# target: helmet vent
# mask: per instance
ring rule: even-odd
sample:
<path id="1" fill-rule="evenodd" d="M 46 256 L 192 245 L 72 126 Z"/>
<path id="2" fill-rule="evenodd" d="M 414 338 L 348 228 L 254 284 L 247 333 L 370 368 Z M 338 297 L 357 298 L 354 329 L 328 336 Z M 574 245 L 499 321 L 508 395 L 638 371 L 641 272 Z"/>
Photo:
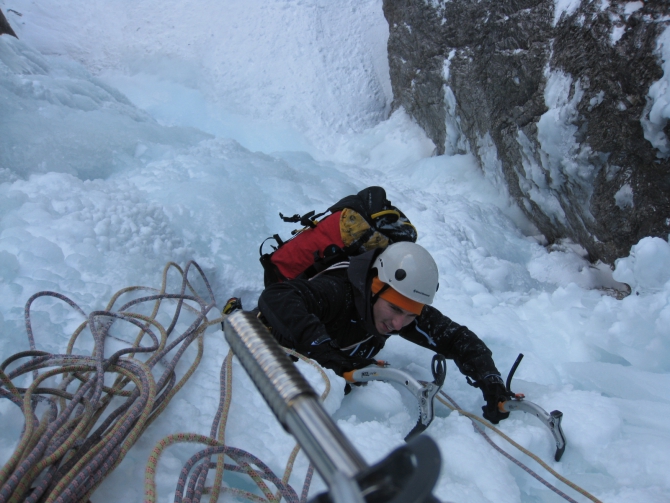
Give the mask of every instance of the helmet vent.
<path id="1" fill-rule="evenodd" d="M 405 270 L 403 269 L 397 269 L 395 273 L 395 278 L 396 280 L 401 281 L 406 278 L 407 274 Z"/>

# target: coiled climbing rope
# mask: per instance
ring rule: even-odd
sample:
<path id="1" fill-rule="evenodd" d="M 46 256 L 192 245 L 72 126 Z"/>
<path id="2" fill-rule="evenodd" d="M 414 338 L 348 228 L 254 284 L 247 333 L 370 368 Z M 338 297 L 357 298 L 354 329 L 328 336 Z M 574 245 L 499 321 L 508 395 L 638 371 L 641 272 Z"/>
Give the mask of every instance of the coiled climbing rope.
<path id="1" fill-rule="evenodd" d="M 86 313 L 73 301 L 55 292 L 38 292 L 25 305 L 25 321 L 30 350 L 13 355 L 0 365 L 0 394 L 20 408 L 24 418 L 24 428 L 13 454 L 0 470 L 0 503 L 36 502 L 57 503 L 86 501 L 104 479 L 123 459 L 137 439 L 165 408 L 195 370 L 203 353 L 203 333 L 210 323 L 206 316 L 215 305 L 213 292 L 201 268 L 194 262 L 189 262 L 183 271 L 177 264 L 170 263 L 164 268 L 162 288 L 133 287 L 124 289 L 113 296 L 105 310 Z M 85 319 L 71 337 L 65 354 L 54 354 L 38 350 L 31 321 L 31 307 L 41 297 L 52 297 L 68 305 Z M 189 369 L 177 380 L 176 365 L 186 350 L 197 339 L 199 351 Z M 120 322 L 129 324 L 139 330 L 134 342 L 127 342 L 110 333 L 111 326 Z M 73 354 L 75 343 L 86 329 L 93 340 L 93 350 L 89 356 Z M 188 278 L 191 269 L 197 271 L 207 290 L 207 301 L 198 295 Z M 169 270 L 177 270 L 181 277 L 180 293 L 166 293 Z M 127 346 L 108 357 L 104 356 L 109 338 L 117 338 Z M 114 309 L 121 295 L 135 295 L 148 290 L 152 294 L 137 297 Z M 178 321 L 190 316 L 190 325 L 180 334 L 173 334 Z M 18 387 L 15 382 L 32 373 L 33 381 L 27 388 Z M 171 319 L 167 329 L 156 320 L 160 314 Z M 148 315 L 137 312 L 148 305 L 154 307 Z"/>

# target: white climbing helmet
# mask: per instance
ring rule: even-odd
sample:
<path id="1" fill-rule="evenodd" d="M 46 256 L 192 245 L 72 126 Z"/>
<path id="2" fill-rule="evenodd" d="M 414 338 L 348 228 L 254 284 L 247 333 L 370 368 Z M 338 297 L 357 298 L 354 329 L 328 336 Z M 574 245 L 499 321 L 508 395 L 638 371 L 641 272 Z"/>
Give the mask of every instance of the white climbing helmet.
<path id="1" fill-rule="evenodd" d="M 379 280 L 388 285 L 402 295 L 416 302 L 423 304 L 431 304 L 439 285 L 439 275 L 436 263 L 428 251 L 420 245 L 410 242 L 398 242 L 388 246 L 376 259 L 373 266 L 377 268 Z"/>

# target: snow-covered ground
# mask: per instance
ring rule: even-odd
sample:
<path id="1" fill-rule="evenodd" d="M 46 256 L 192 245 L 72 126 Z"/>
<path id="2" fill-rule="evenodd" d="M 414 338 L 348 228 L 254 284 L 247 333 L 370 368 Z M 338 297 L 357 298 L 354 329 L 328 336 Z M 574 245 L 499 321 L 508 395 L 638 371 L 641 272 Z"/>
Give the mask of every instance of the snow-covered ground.
<path id="1" fill-rule="evenodd" d="M 246 307 L 253 307 L 262 289 L 262 270 L 255 254 L 262 240 L 277 232 L 286 237 L 292 228 L 277 216 L 321 209 L 369 185 L 380 185 L 419 229 L 419 242 L 435 255 L 442 279 L 435 306 L 472 329 L 490 345 L 499 368 L 505 375 L 519 352 L 525 354 L 513 387 L 547 410 L 561 409 L 568 446 L 562 461 L 554 462 L 552 436 L 535 418 L 516 412 L 500 429 L 604 502 L 668 502 L 670 493 L 670 244 L 659 237 L 642 239 L 612 272 L 589 264 L 570 242 L 545 249 L 521 214 L 489 183 L 470 156 L 431 156 L 434 146 L 401 109 L 388 117 L 392 97 L 386 57 L 388 30 L 379 0 L 216 0 L 122 2 L 118 0 L 0 0 L 0 6 L 20 38 L 0 38 L 0 360 L 28 348 L 22 311 L 30 295 L 47 289 L 69 296 L 87 311 L 102 308 L 117 289 L 136 284 L 159 287 L 164 264 L 197 260 L 211 281 L 220 307 L 230 295 L 241 296 Z M 476 434 L 468 419 L 437 405 L 437 416 L 427 432 L 440 445 L 444 469 L 434 493 L 443 501 L 475 503 L 555 502 L 561 499 L 497 453 Z M 205 339 L 205 358 L 189 382 L 96 493 L 92 501 L 140 501 L 143 496 L 143 471 L 151 448 L 163 436 L 181 431 L 208 434 L 218 400 L 219 370 L 228 349 L 221 332 L 212 328 Z M 406 392 L 386 383 L 372 383 L 343 397 L 343 381 L 329 372 L 333 389 L 325 406 L 367 460 L 373 464 L 399 445 L 416 420 L 416 407 Z M 281 474 L 293 444 L 237 363 L 226 443 L 253 453 Z M 62 353 L 78 321 L 57 302 L 38 301 L 33 308 L 38 349 Z M 393 339 L 379 356 L 420 379 L 429 379 L 430 351 Z M 171 501 L 182 462 L 200 447 L 175 445 L 162 457 L 157 478 L 160 501 Z M 6 400 L 0 402 L 0 464 L 10 458 L 23 426 L 17 408 Z M 483 398 L 451 364 L 444 390 L 465 409 L 479 414 Z M 291 481 L 299 492 L 308 462 L 300 454 Z M 634 293 L 620 301 L 607 294 L 628 283 Z M 323 387 L 316 370 L 299 363 L 315 386 Z M 556 481 L 556 485 L 579 501 L 584 499 Z M 324 489 L 322 481 L 315 480 L 311 495 Z M 226 482 L 248 489 L 239 477 Z"/>

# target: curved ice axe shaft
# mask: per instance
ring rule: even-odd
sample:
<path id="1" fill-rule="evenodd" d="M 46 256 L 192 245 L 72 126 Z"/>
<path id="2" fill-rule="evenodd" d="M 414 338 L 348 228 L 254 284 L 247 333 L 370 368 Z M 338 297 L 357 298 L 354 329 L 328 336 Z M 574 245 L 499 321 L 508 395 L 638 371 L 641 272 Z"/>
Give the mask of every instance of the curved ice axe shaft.
<path id="1" fill-rule="evenodd" d="M 566 442 L 564 434 L 561 427 L 561 423 L 563 415 L 561 411 L 555 410 L 549 413 L 535 403 L 527 401 L 523 399 L 514 399 L 499 403 L 499 407 L 503 412 L 522 411 L 534 415 L 544 423 L 550 430 L 556 443 L 555 461 L 560 461 L 566 446 Z"/>
<path id="2" fill-rule="evenodd" d="M 394 368 L 371 366 L 353 371 L 352 380 L 358 382 L 367 382 L 375 380 L 395 382 L 403 386 L 411 392 L 417 400 L 419 407 L 419 419 L 415 426 L 405 438 L 406 441 L 423 432 L 430 424 L 434 417 L 434 409 L 433 404 L 435 395 L 441 390 L 446 374 L 445 356 L 436 354 L 433 358 L 432 367 L 434 383 L 421 383 L 409 374 Z"/>
<path id="3" fill-rule="evenodd" d="M 514 394 L 511 389 L 511 381 L 524 355 L 520 353 L 513 365 L 508 375 L 506 383 L 506 388 L 511 400 L 499 403 L 499 407 L 502 412 L 508 412 L 518 410 L 534 415 L 544 423 L 550 430 L 555 440 L 557 449 L 554 457 L 555 461 L 560 461 L 566 446 L 566 440 L 561 427 L 561 423 L 563 415 L 561 411 L 555 410 L 549 413 L 536 404 L 524 400 L 524 394 Z"/>
<path id="4" fill-rule="evenodd" d="M 248 312 L 236 311 L 224 319 L 224 332 L 226 340 L 279 421 L 296 439 L 329 487 L 329 492 L 316 497 L 313 501 L 319 503 L 437 503 L 431 492 L 439 476 L 441 463 L 439 450 L 432 439 L 423 436 L 394 451 L 379 463 L 370 467 L 340 430 L 323 408 L 316 393 L 286 355 L 275 339 L 255 316 Z"/>

